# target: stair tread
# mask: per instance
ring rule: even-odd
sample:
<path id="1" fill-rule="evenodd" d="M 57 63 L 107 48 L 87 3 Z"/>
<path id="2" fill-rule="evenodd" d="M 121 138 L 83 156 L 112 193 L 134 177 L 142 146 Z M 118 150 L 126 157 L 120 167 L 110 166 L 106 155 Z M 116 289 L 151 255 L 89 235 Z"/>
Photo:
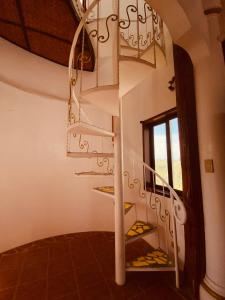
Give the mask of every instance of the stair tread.
<path id="1" fill-rule="evenodd" d="M 93 189 L 97 191 L 100 192 L 105 193 L 113 196 L 114 194 L 114 186 L 100 186 L 102 187 L 97 187 Z M 124 213 L 127 214 L 130 210 L 135 204 L 136 203 L 128 202 L 124 202 Z"/>
<path id="2" fill-rule="evenodd" d="M 124 213 L 127 214 L 130 210 L 135 204 L 135 203 L 128 202 L 124 202 Z"/>
<path id="3" fill-rule="evenodd" d="M 75 175 L 80 176 L 84 175 L 82 176 L 89 175 L 96 176 L 98 175 L 111 176 L 114 174 L 112 173 L 99 172 L 91 171 L 88 171 L 84 172 L 75 172 Z"/>
<path id="4" fill-rule="evenodd" d="M 67 152 L 67 155 L 68 157 L 83 158 L 100 157 L 113 157 L 114 155 L 113 153 L 109 153 L 95 152 Z"/>
<path id="5" fill-rule="evenodd" d="M 146 222 L 140 221 L 136 221 L 129 229 L 127 233 L 126 234 L 126 239 L 127 241 L 139 238 L 143 236 L 153 232 L 156 228 L 156 226 L 152 224 Z"/>
<path id="6" fill-rule="evenodd" d="M 152 250 L 147 252 L 146 255 L 140 256 L 131 261 L 127 262 L 126 265 L 127 268 L 172 268 L 174 267 L 174 263 L 173 262 L 163 250 L 159 249 L 154 249 Z"/>
<path id="7" fill-rule="evenodd" d="M 91 125 L 90 124 L 78 121 L 79 122 L 76 122 L 68 128 L 68 132 L 76 134 L 89 135 L 98 136 L 109 137 L 113 137 L 114 135 L 114 133 L 98 127 Z"/>
<path id="8" fill-rule="evenodd" d="M 100 186 L 102 187 L 97 187 L 93 189 L 96 190 L 100 192 L 112 195 L 114 195 L 114 187 L 112 186 Z"/>

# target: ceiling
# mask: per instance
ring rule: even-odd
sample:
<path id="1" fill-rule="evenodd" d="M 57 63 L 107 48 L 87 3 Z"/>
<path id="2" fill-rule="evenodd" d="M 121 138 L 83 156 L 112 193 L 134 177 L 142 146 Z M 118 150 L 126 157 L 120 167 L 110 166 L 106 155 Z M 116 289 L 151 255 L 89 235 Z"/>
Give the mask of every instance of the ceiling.
<path id="1" fill-rule="evenodd" d="M 33 53 L 57 63 L 68 67 L 68 62 L 70 50 L 75 31 L 79 23 L 79 18 L 76 13 L 70 0 L 0 0 L 0 36 L 17 45 Z M 84 66 L 84 70 L 93 71 L 94 65 L 94 52 L 87 34 L 85 37 L 85 54 L 88 54 L 90 58 Z M 75 53 L 80 53 L 81 48 L 81 44 L 79 41 Z"/>

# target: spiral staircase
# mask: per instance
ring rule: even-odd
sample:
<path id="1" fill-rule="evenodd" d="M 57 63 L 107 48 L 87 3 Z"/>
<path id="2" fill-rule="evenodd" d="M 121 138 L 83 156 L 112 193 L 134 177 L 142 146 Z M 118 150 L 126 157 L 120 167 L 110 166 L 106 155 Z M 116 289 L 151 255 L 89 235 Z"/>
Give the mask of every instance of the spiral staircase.
<path id="1" fill-rule="evenodd" d="M 162 20 L 146 0 L 125 1 L 105 0 L 97 0 L 89 1 L 84 9 L 79 1 L 73 0 L 74 7 L 80 17 L 80 23 L 74 37 L 69 60 L 69 79 L 70 97 L 68 103 L 67 156 L 84 159 L 84 165 L 88 169 L 75 172 L 75 176 L 88 177 L 92 176 L 99 177 L 99 182 L 105 184 L 94 187 L 93 191 L 106 199 L 111 199 L 114 205 L 115 221 L 115 280 L 118 285 L 124 285 L 126 271 L 175 271 L 176 287 L 179 288 L 179 243 L 178 238 L 182 238 L 182 233 L 178 233 L 177 227 L 182 227 L 186 220 L 186 211 L 183 203 L 173 188 L 158 174 L 133 153 L 128 159 L 130 163 L 128 167 L 124 163 L 123 134 L 123 108 L 122 91 L 124 83 L 122 79 L 126 77 L 130 63 L 135 64 L 136 79 L 126 84 L 131 88 L 137 84 L 138 70 L 142 68 L 156 68 L 160 61 L 165 60 L 166 52 Z M 125 247 L 144 236 L 151 246 L 151 251 L 143 252 L 142 256 L 126 262 Z M 91 59 L 85 51 L 85 44 L 88 37 L 91 41 L 95 57 L 95 70 L 91 73 L 85 72 L 85 64 Z M 101 128 L 99 120 L 104 116 L 108 116 L 108 128 Z M 81 52 L 77 54 L 77 47 L 78 40 L 82 41 Z M 160 196 L 156 191 L 157 183 L 163 187 Z M 100 118 L 92 118 L 91 113 L 94 108 Z M 90 160 L 92 164 L 90 169 Z"/>

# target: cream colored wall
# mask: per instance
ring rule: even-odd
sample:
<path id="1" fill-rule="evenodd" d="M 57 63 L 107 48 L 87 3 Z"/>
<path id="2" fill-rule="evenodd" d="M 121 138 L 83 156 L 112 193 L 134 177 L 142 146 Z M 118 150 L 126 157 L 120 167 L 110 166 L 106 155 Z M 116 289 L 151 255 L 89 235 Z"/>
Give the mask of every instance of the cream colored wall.
<path id="1" fill-rule="evenodd" d="M 0 81 L 0 134 L 1 138 L 0 157 L 0 237 L 0 252 L 31 241 L 50 236 L 72 232 L 95 230 L 113 230 L 113 202 L 90 190 L 95 186 L 112 183 L 110 178 L 78 178 L 73 175 L 75 170 L 83 171 L 86 165 L 88 169 L 95 163 L 88 159 L 74 159 L 66 156 L 66 129 L 67 107 L 66 102 L 25 92 Z M 101 124 L 109 128 L 112 120 L 102 113 Z M 42 81 L 43 89 L 49 83 Z"/>

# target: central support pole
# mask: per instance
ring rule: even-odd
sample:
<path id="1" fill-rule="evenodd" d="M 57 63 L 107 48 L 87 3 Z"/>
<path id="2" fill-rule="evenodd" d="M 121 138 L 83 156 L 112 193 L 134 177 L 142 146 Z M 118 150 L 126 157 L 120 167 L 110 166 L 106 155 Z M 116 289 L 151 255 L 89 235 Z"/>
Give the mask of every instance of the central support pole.
<path id="1" fill-rule="evenodd" d="M 125 282 L 125 249 L 124 226 L 124 208 L 123 201 L 122 168 L 122 157 L 121 134 L 121 122 L 119 117 L 113 117 L 114 133 L 115 133 L 114 142 L 114 174 L 115 203 L 115 280 L 118 285 L 123 285 Z"/>

